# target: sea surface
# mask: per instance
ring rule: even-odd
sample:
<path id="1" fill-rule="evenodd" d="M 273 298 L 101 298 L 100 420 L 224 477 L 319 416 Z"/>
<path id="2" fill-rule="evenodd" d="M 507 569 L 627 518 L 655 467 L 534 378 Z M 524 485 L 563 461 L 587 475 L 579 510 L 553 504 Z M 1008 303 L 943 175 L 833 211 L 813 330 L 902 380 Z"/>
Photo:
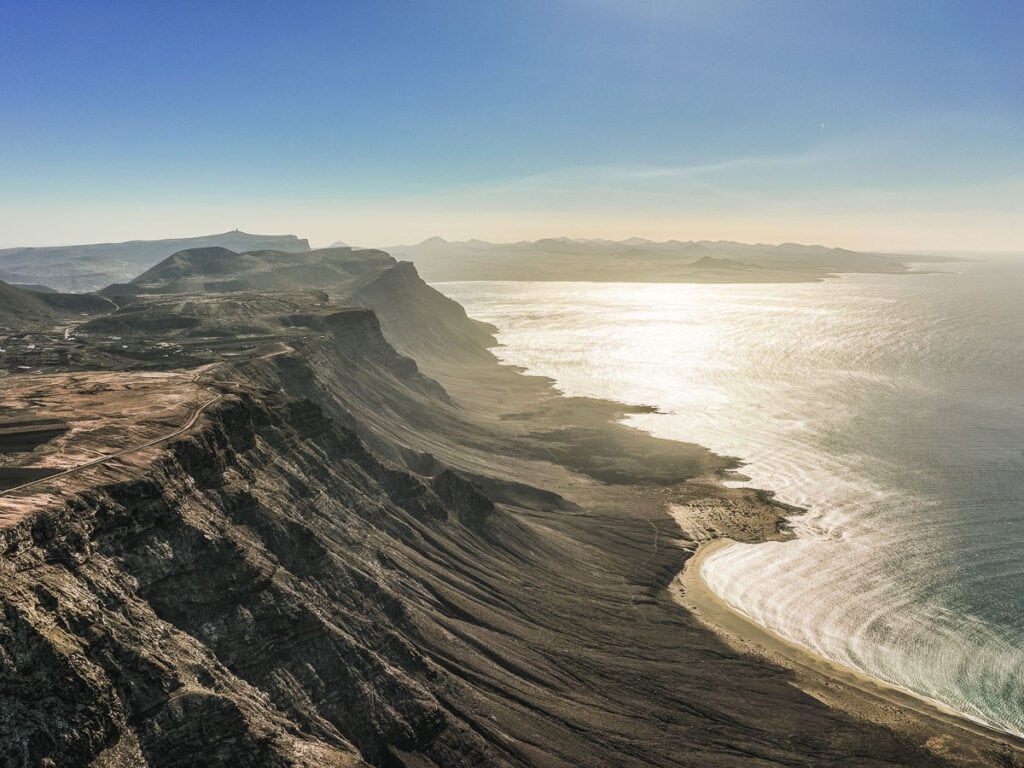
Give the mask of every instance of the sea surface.
<path id="1" fill-rule="evenodd" d="M 493 282 L 442 283 L 438 288 L 464 305 L 471 316 L 499 326 L 499 358 L 553 378 L 562 392 L 658 406 L 664 413 L 633 416 L 627 422 L 661 437 L 691 441 L 744 460 L 751 485 L 776 491 L 780 499 L 809 510 L 791 520 L 798 537 L 790 542 L 731 546 L 707 560 L 702 573 L 709 585 L 732 606 L 783 636 L 830 658 L 944 703 L 969 717 L 1024 736 L 1024 262 L 945 264 L 943 274 L 851 275 L 821 283 L 774 285 L 715 285 Z"/>

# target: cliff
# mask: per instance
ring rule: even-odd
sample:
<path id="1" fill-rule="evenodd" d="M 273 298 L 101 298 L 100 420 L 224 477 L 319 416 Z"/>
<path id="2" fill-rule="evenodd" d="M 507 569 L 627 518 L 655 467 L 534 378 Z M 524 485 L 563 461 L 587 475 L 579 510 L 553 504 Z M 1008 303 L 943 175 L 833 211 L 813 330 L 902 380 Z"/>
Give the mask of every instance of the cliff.
<path id="1" fill-rule="evenodd" d="M 1014 759 L 973 745 L 970 760 L 947 759 L 954 737 L 928 723 L 893 731 L 831 708 L 795 686 L 792 673 L 729 647 L 671 598 L 668 589 L 696 546 L 664 511 L 669 504 L 734 512 L 744 523 L 725 535 L 755 537 L 776 529 L 780 510 L 759 492 L 721 487 L 707 476 L 735 464 L 695 446 L 660 441 L 613 422 L 625 406 L 557 396 L 548 383 L 497 365 L 488 351 L 490 331 L 420 280 L 412 266 L 398 263 L 355 278 L 355 296 L 367 306 L 342 308 L 296 296 L 237 294 L 146 299 L 84 329 L 130 331 L 139 315 L 152 339 L 187 320 L 176 362 L 202 352 L 214 364 L 186 371 L 145 372 L 124 386 L 125 409 L 150 409 L 138 382 L 165 381 L 153 398 L 162 403 L 189 382 L 182 401 L 209 403 L 200 411 L 170 402 L 164 432 L 194 413 L 194 425 L 61 483 L 15 493 L 37 511 L 0 531 L 0 766 L 514 766 L 985 765 Z M 19 408 L 82 410 L 25 377 Z M 68 373 L 67 397 L 96 398 L 95 373 Z M 113 428 L 92 424 L 55 437 L 63 441 Z M 210 332 L 223 325 L 252 332 L 213 338 Z M 143 335 L 114 342 L 141 345 Z"/>
<path id="2" fill-rule="evenodd" d="M 411 262 L 399 262 L 394 266 L 370 277 L 357 287 L 353 294 L 353 301 L 373 309 L 377 313 L 387 338 L 397 349 L 420 360 L 450 364 L 465 360 L 493 362 L 495 358 L 486 350 L 495 344 L 493 336 L 497 329 L 489 324 L 468 318 L 463 307 L 424 282 Z"/>
<path id="3" fill-rule="evenodd" d="M 789 690 L 782 675 L 753 676 L 754 702 L 715 685 L 720 673 L 754 667 L 707 636 L 657 595 L 686 555 L 674 546 L 650 552 L 637 520 L 584 521 L 569 506 L 495 504 L 476 486 L 450 470 L 429 480 L 384 464 L 312 403 L 239 391 L 216 406 L 194 434 L 170 444 L 157 460 L 133 477 L 82 491 L 1 532 L 0 599 L 4 618 L 0 634 L 0 763 L 7 765 L 299 766 L 350 765 L 749 765 L 751 754 L 763 761 L 785 760 L 812 750 L 826 761 L 855 757 L 860 765 L 883 765 L 860 754 L 865 737 L 914 764 L 921 760 L 881 731 L 851 724 Z M 773 720 L 765 724 L 757 701 L 778 693 Z M 603 527 L 618 544 L 595 551 Z M 803 730 L 816 718 L 825 729 Z"/>
<path id="4" fill-rule="evenodd" d="M 294 402 L 259 403 L 240 395 L 217 409 L 203 431 L 177 443 L 140 478 L 86 491 L 18 526 L 0 530 L 4 620 L 0 645 L 0 699 L 19 704 L 0 712 L 0 732 L 18 737 L 0 746 L 1 763 L 39 765 L 45 756 L 61 766 L 88 765 L 106 751 L 160 765 L 194 765 L 199 744 L 206 764 L 259 765 L 358 765 L 357 753 L 380 765 L 390 748 L 424 750 L 445 765 L 471 765 L 486 752 L 477 736 L 453 719 L 424 687 L 436 673 L 403 635 L 411 626 L 395 590 L 402 574 L 382 553 L 441 524 L 483 514 L 455 477 L 440 483 L 447 504 L 425 483 L 374 461 L 350 431 L 333 427 L 313 405 Z"/>

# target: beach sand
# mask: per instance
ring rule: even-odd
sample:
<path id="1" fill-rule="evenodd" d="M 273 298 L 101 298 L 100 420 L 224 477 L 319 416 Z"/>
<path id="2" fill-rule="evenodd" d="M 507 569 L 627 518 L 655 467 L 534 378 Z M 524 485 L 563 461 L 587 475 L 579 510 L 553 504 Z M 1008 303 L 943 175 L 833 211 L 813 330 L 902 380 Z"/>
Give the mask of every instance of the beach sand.
<path id="1" fill-rule="evenodd" d="M 760 657 L 791 671 L 797 687 L 831 707 L 912 737 L 928 732 L 933 733 L 924 743 L 937 756 L 968 761 L 994 757 L 993 752 L 1005 752 L 1007 765 L 1016 765 L 1011 755 L 1024 747 L 1024 741 L 986 726 L 936 701 L 842 665 L 786 639 L 734 609 L 708 586 L 701 574 L 702 565 L 711 554 L 737 543 L 729 537 L 697 537 L 694 554 L 670 588 L 673 598 L 737 651 Z M 684 530 L 693 527 L 694 517 L 684 506 L 675 505 L 672 514 Z"/>

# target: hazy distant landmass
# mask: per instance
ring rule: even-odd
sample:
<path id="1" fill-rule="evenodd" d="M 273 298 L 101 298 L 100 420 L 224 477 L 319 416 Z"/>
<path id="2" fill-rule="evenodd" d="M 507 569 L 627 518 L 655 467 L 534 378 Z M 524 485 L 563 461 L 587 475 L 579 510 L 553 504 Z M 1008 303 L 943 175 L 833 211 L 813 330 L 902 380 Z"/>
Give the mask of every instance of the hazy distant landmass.
<path id="1" fill-rule="evenodd" d="M 0 279 L 8 283 L 25 284 L 62 291 L 94 291 L 112 283 L 128 281 L 166 257 L 187 249 L 217 246 L 236 251 L 274 250 L 288 252 L 309 252 L 309 242 L 292 235 L 259 235 L 236 231 L 188 238 L 44 247 L 23 247 L 0 249 Z"/>
<path id="2" fill-rule="evenodd" d="M 765 283 L 821 280 L 842 272 L 899 273 L 910 272 L 909 263 L 945 261 L 938 257 L 887 254 L 791 243 L 776 245 L 718 241 L 658 242 L 636 237 L 625 240 L 550 238 L 532 242 L 494 243 L 481 240 L 450 242 L 434 236 L 416 245 L 399 245 L 385 249 L 399 257 L 412 260 L 426 280 L 435 282 L 477 280 L 691 282 L 722 283 L 744 282 Z"/>
<path id="3" fill-rule="evenodd" d="M 875 253 L 792 243 L 776 245 L 721 241 L 657 242 L 637 237 L 621 240 L 553 238 L 498 244 L 476 239 L 453 242 L 435 236 L 415 245 L 396 245 L 383 250 L 413 262 L 425 279 L 432 282 L 471 280 L 607 281 L 729 283 L 767 283 L 822 280 L 843 272 L 906 273 L 910 263 L 948 261 L 941 257 Z M 274 252 L 280 254 L 274 268 L 293 269 L 306 280 L 323 271 L 323 259 L 308 255 L 341 248 L 364 254 L 381 254 L 381 250 L 353 248 L 340 240 L 326 249 L 311 251 L 308 240 L 292 235 L 262 235 L 233 231 L 197 237 L 116 243 L 0 249 L 0 280 L 32 291 L 89 292 L 113 285 L 143 284 L 155 276 L 145 272 L 173 254 L 199 253 L 202 249 L 221 248 L 237 254 Z M 177 275 L 174 291 L 183 289 L 183 279 L 194 289 L 205 290 L 205 283 L 225 283 L 225 276 L 210 275 L 195 265 Z M 256 280 L 233 289 L 275 289 Z M 153 292 L 139 288 L 129 292 Z"/>

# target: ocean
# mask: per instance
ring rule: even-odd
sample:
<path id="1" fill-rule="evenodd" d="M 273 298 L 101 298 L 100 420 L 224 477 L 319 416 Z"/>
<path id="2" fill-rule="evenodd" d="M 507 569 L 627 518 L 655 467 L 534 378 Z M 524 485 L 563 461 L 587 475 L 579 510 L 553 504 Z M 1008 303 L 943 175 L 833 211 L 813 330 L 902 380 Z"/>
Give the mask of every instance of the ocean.
<path id="1" fill-rule="evenodd" d="M 821 283 L 766 285 L 484 282 L 442 283 L 436 287 L 465 306 L 470 315 L 499 327 L 500 359 L 552 378 L 564 393 L 658 406 L 660 412 L 633 416 L 627 422 L 661 437 L 690 441 L 742 460 L 750 485 L 775 491 L 779 499 L 809 510 L 793 519 L 794 541 L 731 546 L 707 559 L 701 575 L 731 606 L 797 644 L 954 708 L 967 716 L 1008 732 L 1024 736 L 1024 262 L 946 264 L 935 274 L 849 275 Z"/>

